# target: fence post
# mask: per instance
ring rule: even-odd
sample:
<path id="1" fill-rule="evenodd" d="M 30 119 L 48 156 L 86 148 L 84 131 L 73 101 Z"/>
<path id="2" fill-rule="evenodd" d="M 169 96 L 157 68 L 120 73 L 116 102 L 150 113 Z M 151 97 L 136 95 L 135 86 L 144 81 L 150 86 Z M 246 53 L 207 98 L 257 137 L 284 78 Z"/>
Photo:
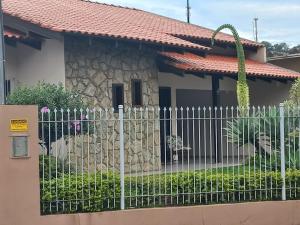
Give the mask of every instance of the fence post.
<path id="1" fill-rule="evenodd" d="M 124 175 L 125 171 L 124 158 L 125 151 L 124 150 L 124 116 L 123 105 L 119 105 L 118 107 L 119 111 L 119 124 L 120 144 L 120 183 L 121 193 L 120 204 L 121 210 L 124 210 L 125 208 L 125 192 Z"/>
<path id="2" fill-rule="evenodd" d="M 286 200 L 286 183 L 285 179 L 286 175 L 285 166 L 285 142 L 284 138 L 285 140 L 284 119 L 284 105 L 282 102 L 280 105 L 280 143 L 281 161 L 281 169 L 282 187 L 282 200 Z"/>

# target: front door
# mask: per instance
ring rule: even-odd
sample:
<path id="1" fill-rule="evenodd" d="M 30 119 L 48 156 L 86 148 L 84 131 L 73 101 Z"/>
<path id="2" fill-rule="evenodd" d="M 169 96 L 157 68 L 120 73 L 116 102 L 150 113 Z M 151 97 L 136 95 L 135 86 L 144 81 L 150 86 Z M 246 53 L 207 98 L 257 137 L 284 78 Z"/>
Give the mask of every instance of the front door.
<path id="1" fill-rule="evenodd" d="M 170 122 L 170 114 L 169 109 L 171 106 L 171 88 L 169 87 L 160 87 L 159 90 L 159 105 L 161 110 L 160 111 L 160 137 L 161 143 L 160 141 L 161 147 L 161 162 L 165 164 L 166 163 L 170 162 L 171 158 L 172 160 L 172 154 L 171 156 L 170 150 L 167 143 L 167 138 L 170 134 L 170 127 L 171 129 Z M 163 109 L 166 108 L 166 110 Z"/>

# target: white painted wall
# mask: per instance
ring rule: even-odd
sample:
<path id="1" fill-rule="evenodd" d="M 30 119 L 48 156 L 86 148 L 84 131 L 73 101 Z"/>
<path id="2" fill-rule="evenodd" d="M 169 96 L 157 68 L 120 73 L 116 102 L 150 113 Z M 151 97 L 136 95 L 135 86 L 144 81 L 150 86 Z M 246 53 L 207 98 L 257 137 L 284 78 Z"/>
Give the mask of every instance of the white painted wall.
<path id="1" fill-rule="evenodd" d="M 251 105 L 277 105 L 282 102 L 288 98 L 289 90 L 291 86 L 291 82 L 283 83 L 277 81 L 273 81 L 269 82 L 258 79 L 254 81 L 248 81 L 250 92 Z M 211 90 L 211 76 L 206 76 L 205 78 L 197 77 L 193 75 L 186 75 L 183 77 L 178 76 L 174 74 L 166 73 L 159 73 L 159 86 L 164 86 L 171 87 L 172 93 L 172 107 L 176 107 L 176 89 L 181 89 L 204 90 Z M 224 77 L 220 82 L 220 91 L 226 94 L 226 98 L 230 98 L 231 95 L 233 99 L 236 98 L 235 91 L 236 93 L 236 81 L 228 77 Z"/>
<path id="2" fill-rule="evenodd" d="M 266 47 L 261 47 L 257 49 L 257 52 L 253 52 L 246 54 L 246 57 L 256 61 L 264 63 L 267 62 L 266 49 Z"/>
<path id="3" fill-rule="evenodd" d="M 28 86 L 34 85 L 40 81 L 44 81 L 48 83 L 52 83 L 56 84 L 60 83 L 65 84 L 65 71 L 64 48 L 64 44 L 63 40 L 48 39 L 43 42 L 41 50 L 34 49 L 29 46 L 19 43 L 18 43 L 16 47 L 13 47 L 6 45 L 6 70 L 7 78 L 11 79 L 15 86 L 25 85 Z"/>
<path id="4" fill-rule="evenodd" d="M 194 89 L 207 90 L 211 90 L 211 78 L 210 76 L 204 77 L 206 78 L 197 77 L 193 75 L 186 75 L 183 77 L 178 76 L 174 74 L 168 73 L 163 73 L 159 72 L 159 77 L 158 75 L 159 82 L 159 86 L 164 87 L 162 86 L 171 87 L 171 104 L 173 108 L 176 107 L 176 89 Z"/>
<path id="5" fill-rule="evenodd" d="M 17 56 L 15 48 L 8 45 L 7 44 L 5 49 L 6 53 L 6 59 L 5 63 L 6 77 L 7 80 L 11 80 L 11 87 L 12 89 L 15 82 L 15 80 L 17 73 Z"/>
<path id="6" fill-rule="evenodd" d="M 282 102 L 288 99 L 289 93 L 290 88 L 292 84 L 292 82 L 283 83 L 281 82 L 275 81 L 269 82 L 261 80 L 257 80 L 255 81 L 250 81 L 248 82 L 250 91 L 250 97 L 251 105 L 269 105 L 278 105 Z"/>

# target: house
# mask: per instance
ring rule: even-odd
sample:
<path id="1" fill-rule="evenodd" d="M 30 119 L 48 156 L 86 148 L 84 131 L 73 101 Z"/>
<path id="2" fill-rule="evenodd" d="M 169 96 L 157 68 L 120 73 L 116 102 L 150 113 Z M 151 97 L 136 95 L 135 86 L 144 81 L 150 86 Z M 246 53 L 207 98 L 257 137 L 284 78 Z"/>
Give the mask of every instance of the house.
<path id="1" fill-rule="evenodd" d="M 290 55 L 280 56 L 276 56 L 268 58 L 268 62 L 275 65 L 291 70 L 293 70 L 299 72 L 300 72 L 300 54 L 288 54 Z"/>
<path id="2" fill-rule="evenodd" d="M 171 107 L 236 106 L 236 98 L 237 62 L 234 38 L 230 35 L 221 33 L 216 36 L 215 48 L 210 43 L 213 30 L 158 15 L 137 9 L 79 0 L 3 0 L 4 21 L 5 29 L 6 65 L 7 85 L 9 90 L 21 85 L 33 85 L 40 81 L 52 83 L 61 83 L 67 88 L 75 91 L 84 97 L 87 102 L 96 107 L 117 108 L 119 104 L 128 107 Z M 246 57 L 246 69 L 251 95 L 251 105 L 276 105 L 286 99 L 292 81 L 300 76 L 300 73 L 279 67 L 266 62 L 266 51 L 263 45 L 250 40 L 242 39 Z M 176 133 L 174 129 L 175 125 L 161 123 L 152 133 L 153 142 L 155 146 L 155 157 L 159 162 L 161 157 L 166 157 L 166 153 L 161 152 L 166 143 L 166 136 Z M 139 146 L 143 145 L 143 138 L 140 134 Z M 190 145 L 183 136 L 185 145 Z M 140 130 L 144 129 L 142 124 Z"/>
<path id="3" fill-rule="evenodd" d="M 66 88 L 75 90 L 87 98 L 93 105 L 110 107 L 124 102 L 124 106 L 135 106 L 139 105 L 154 106 L 173 106 L 232 105 L 236 104 L 235 89 L 237 69 L 237 62 L 233 37 L 222 33 L 217 36 L 216 47 L 210 47 L 210 41 L 212 30 L 136 9 L 79 0 L 31 0 L 25 1 L 3 0 L 6 47 L 6 73 L 12 89 L 16 86 L 23 85 L 31 85 L 41 81 L 64 84 Z M 287 70 L 267 63 L 264 45 L 248 40 L 242 39 L 247 59 L 246 64 L 251 96 L 251 105 L 277 104 L 286 98 L 291 81 L 300 75 L 296 72 Z M 213 98 L 212 92 L 218 97 Z M 269 94 L 264 94 L 267 89 Z"/>

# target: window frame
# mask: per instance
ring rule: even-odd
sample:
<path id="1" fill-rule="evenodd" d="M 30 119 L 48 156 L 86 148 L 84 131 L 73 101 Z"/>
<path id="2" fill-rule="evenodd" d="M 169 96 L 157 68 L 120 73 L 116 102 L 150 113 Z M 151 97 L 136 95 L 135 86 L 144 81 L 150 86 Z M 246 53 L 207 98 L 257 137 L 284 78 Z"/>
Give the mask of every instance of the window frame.
<path id="1" fill-rule="evenodd" d="M 124 105 L 124 84 L 120 83 L 113 83 L 112 86 L 112 107 L 113 107 L 115 112 L 118 112 L 119 109 L 118 108 L 119 105 Z M 116 91 L 118 87 L 121 87 L 122 91 L 122 98 L 121 100 L 122 104 L 118 104 L 117 99 L 117 95 Z"/>
<path id="2" fill-rule="evenodd" d="M 143 105 L 143 91 L 142 80 L 140 79 L 132 79 L 131 82 L 131 90 L 132 106 L 135 107 L 142 107 Z M 139 82 L 140 86 L 140 94 L 139 92 L 140 98 L 140 104 L 136 104 L 136 94 L 135 83 L 138 82 Z"/>

